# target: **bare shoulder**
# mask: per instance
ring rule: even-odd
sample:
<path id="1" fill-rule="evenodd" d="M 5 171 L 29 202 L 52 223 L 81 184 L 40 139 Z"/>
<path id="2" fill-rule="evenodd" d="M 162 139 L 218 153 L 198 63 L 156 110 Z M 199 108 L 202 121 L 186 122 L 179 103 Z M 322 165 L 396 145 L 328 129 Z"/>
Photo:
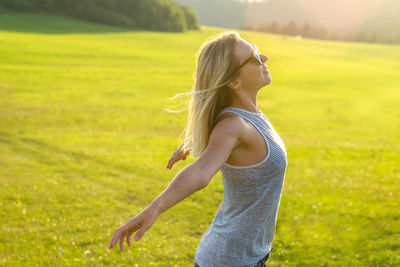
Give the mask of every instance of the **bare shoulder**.
<path id="1" fill-rule="evenodd" d="M 227 113 L 224 113 L 218 118 L 213 130 L 213 132 L 215 131 L 226 136 L 234 136 L 238 138 L 240 138 L 246 126 L 246 124 L 245 120 L 241 117 L 235 114 L 230 112 L 225 112 Z"/>
<path id="2" fill-rule="evenodd" d="M 208 143 L 206 148 L 195 164 L 207 178 L 208 182 L 212 177 L 221 167 L 229 157 L 233 150 L 240 146 L 242 142 L 243 123 L 242 118 L 234 114 L 222 114 L 218 119 L 214 127 L 211 132 Z"/>
<path id="3" fill-rule="evenodd" d="M 241 135 L 243 131 L 243 127 L 244 123 L 240 117 L 234 114 L 222 114 L 218 119 L 214 127 L 211 132 L 207 146 L 204 151 L 197 160 L 193 164 L 197 170 L 199 170 L 203 176 L 202 181 L 203 179 L 205 186 L 215 174 L 227 160 L 231 154 L 237 147 L 241 145 Z"/>

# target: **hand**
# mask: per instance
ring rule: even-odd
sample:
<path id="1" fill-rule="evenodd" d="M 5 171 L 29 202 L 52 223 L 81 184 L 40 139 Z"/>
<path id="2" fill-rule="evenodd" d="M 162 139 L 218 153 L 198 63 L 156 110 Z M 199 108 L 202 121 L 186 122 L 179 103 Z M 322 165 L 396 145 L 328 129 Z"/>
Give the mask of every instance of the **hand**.
<path id="1" fill-rule="evenodd" d="M 123 251 L 123 243 L 126 236 L 126 241 L 129 247 L 131 246 L 130 237 L 135 232 L 139 229 L 134 238 L 135 241 L 139 241 L 144 234 L 153 224 L 158 216 L 158 212 L 150 209 L 146 209 L 141 213 L 132 218 L 126 223 L 115 231 L 109 246 L 109 250 L 119 241 L 120 251 Z"/>
<path id="2" fill-rule="evenodd" d="M 174 164 L 178 161 L 181 160 L 185 160 L 186 158 L 190 153 L 190 151 L 187 151 L 185 154 L 182 149 L 182 145 L 181 145 L 172 156 L 169 161 L 167 165 L 167 169 L 171 169 Z"/>

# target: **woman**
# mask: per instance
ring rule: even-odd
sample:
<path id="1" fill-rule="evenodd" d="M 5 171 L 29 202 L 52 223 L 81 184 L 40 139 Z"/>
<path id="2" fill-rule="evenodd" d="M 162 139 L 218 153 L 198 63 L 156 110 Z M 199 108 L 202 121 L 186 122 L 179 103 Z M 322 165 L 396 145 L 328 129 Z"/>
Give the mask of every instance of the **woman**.
<path id="1" fill-rule="evenodd" d="M 271 78 L 265 64 L 269 57 L 260 54 L 256 46 L 245 41 L 235 31 L 221 34 L 207 42 L 201 47 L 196 68 L 193 96 L 189 108 L 189 116 L 185 131 L 185 141 L 169 160 L 167 168 L 171 169 L 174 163 L 187 157 L 190 152 L 200 158 L 180 171 L 164 191 L 144 210 L 114 232 L 109 248 L 113 247 L 118 242 L 122 252 L 125 237 L 129 247 L 131 235 L 137 231 L 134 239 L 139 240 L 148 229 L 152 226 L 159 214 L 167 210 L 193 193 L 206 187 L 214 175 L 221 169 L 224 188 L 223 200 L 211 225 L 201 239 L 194 258 L 196 266 L 204 267 L 221 266 L 264 266 L 271 252 L 277 217 L 287 164 L 286 149 L 283 142 L 267 118 L 257 107 L 257 94 L 262 87 L 271 83 Z"/>

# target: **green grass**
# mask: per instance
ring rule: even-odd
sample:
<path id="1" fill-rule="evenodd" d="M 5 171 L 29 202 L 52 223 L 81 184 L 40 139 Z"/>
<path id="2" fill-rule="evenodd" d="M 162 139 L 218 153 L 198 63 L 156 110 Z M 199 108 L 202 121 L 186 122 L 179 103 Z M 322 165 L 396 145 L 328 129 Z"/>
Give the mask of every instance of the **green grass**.
<path id="1" fill-rule="evenodd" d="M 164 108 L 182 109 L 188 99 L 170 101 L 168 98 L 191 89 L 196 51 L 206 38 L 223 30 L 215 28 L 203 28 L 201 32 L 171 33 L 128 31 L 118 28 L 47 15 L 3 14 L 0 18 L 0 183 L 0 265 L 11 266 L 193 266 L 193 257 L 200 238 L 211 222 L 222 198 L 223 188 L 219 172 L 204 190 L 197 192 L 160 216 L 157 221 L 138 243 L 121 253 L 107 248 L 114 230 L 128 219 L 141 211 L 165 188 L 176 173 L 196 158 L 179 163 L 170 171 L 165 168 L 168 159 L 179 143 L 178 137 L 185 124 L 186 113 L 167 113 Z M 400 46 L 318 41 L 241 31 L 242 37 L 257 44 L 269 58 L 268 64 L 273 81 L 259 93 L 259 104 L 286 143 L 289 161 L 279 213 L 273 253 L 268 262 L 270 266 L 395 266 L 400 264 L 400 163 Z"/>

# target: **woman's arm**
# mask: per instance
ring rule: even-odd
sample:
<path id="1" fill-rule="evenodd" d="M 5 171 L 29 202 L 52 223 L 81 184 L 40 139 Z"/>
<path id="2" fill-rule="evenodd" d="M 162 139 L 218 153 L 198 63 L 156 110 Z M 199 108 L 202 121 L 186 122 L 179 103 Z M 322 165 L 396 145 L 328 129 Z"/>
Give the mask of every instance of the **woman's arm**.
<path id="1" fill-rule="evenodd" d="M 128 246 L 131 246 L 130 239 L 131 235 L 138 230 L 134 237 L 137 242 L 153 224 L 159 215 L 195 192 L 207 186 L 212 178 L 228 158 L 232 151 L 240 142 L 241 131 L 243 130 L 243 122 L 241 118 L 236 116 L 230 116 L 221 120 L 214 128 L 210 136 L 209 144 L 204 152 L 197 160 L 180 171 L 163 192 L 157 197 L 153 201 L 144 211 L 132 218 L 125 224 L 115 231 L 109 246 L 111 249 L 118 241 L 122 252 L 125 236 Z"/>

